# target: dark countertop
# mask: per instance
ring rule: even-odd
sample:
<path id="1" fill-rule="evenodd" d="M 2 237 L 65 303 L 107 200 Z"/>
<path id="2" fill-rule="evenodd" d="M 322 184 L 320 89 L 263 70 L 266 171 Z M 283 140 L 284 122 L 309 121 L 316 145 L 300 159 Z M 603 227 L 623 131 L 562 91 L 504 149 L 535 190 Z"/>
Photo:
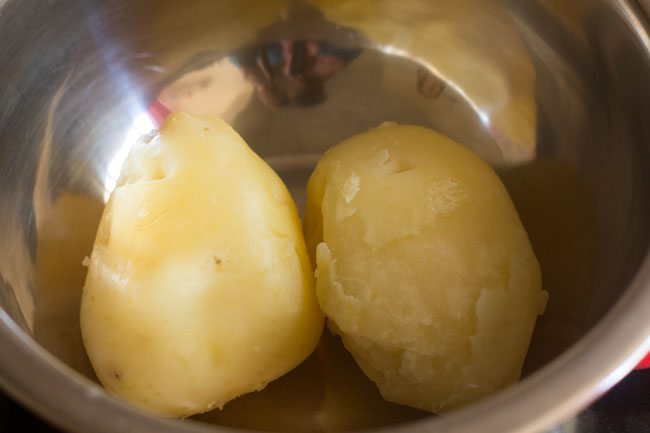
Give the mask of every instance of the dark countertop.
<path id="1" fill-rule="evenodd" d="M 643 433 L 650 432 L 650 370 L 634 371 L 608 393 L 576 417 L 561 427 L 554 429 L 551 433 Z M 62 433 L 41 420 L 30 412 L 12 401 L 5 395 L 0 392 L 0 433 L 7 433 Z"/>

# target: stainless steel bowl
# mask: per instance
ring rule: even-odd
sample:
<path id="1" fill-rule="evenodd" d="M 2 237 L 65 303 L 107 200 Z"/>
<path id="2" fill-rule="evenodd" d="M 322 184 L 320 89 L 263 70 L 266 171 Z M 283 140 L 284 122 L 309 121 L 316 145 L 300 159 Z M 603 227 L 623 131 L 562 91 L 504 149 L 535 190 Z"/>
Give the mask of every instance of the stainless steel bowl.
<path id="1" fill-rule="evenodd" d="M 650 102 L 650 40 L 643 6 L 627 0 L 399 0 L 309 0 L 190 1 L 0 0 L 0 308 L 0 385 L 18 399 L 57 424 L 74 431 L 113 432 L 179 432 L 228 431 L 232 427 L 255 430 L 334 431 L 364 429 L 407 432 L 539 432 L 552 427 L 600 395 L 630 370 L 650 346 Z M 90 251 L 101 210 L 133 140 L 152 129 L 170 109 L 224 116 L 282 175 L 299 203 L 303 203 L 305 182 L 320 153 L 342 139 L 388 120 L 433 127 L 475 150 L 497 169 L 510 191 L 542 265 L 544 288 L 550 292 L 549 308 L 537 326 L 521 383 L 485 401 L 442 418 L 385 403 L 334 338 L 326 334 L 316 354 L 294 371 L 260 392 L 237 399 L 221 411 L 182 421 L 166 421 L 143 414 L 103 392 L 89 367 L 79 338 L 78 307 L 85 272 L 80 262 Z"/>

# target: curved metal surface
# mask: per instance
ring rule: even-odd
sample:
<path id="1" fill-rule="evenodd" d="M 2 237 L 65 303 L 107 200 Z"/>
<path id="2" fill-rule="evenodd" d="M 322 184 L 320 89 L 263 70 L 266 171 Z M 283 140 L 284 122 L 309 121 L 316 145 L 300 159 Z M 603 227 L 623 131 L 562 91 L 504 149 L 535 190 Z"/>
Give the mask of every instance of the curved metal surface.
<path id="1" fill-rule="evenodd" d="M 537 432 L 549 428 L 587 404 L 623 376 L 650 347 L 650 260 L 647 255 L 650 238 L 650 104 L 650 48 L 645 19 L 636 6 L 625 1 L 487 0 L 481 2 L 404 0 L 218 1 L 74 1 L 0 0 L 0 58 L 12 60 L 0 63 L 0 348 L 0 384 L 23 402 L 69 431 L 193 432 L 238 429 L 321 431 L 368 429 L 379 431 Z M 180 422 L 149 417 L 111 398 L 95 383 L 78 334 L 78 304 L 85 271 L 80 262 L 90 250 L 101 211 L 132 142 L 153 127 L 172 109 L 221 115 L 281 174 L 299 203 L 303 203 L 305 182 L 320 153 L 340 140 L 387 120 L 431 126 L 475 150 L 496 168 L 511 193 L 542 266 L 544 286 L 552 295 L 548 310 L 538 324 L 526 365 L 526 378 L 516 386 L 465 410 L 437 418 L 384 402 L 333 337 L 325 337 L 315 357 L 262 392 L 236 399 L 223 410 Z"/>

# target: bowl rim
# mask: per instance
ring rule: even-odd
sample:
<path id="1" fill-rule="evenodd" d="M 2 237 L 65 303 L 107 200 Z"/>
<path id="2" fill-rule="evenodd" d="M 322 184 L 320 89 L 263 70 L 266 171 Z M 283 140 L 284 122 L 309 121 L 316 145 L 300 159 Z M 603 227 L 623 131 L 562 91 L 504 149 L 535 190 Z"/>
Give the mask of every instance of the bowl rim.
<path id="1" fill-rule="evenodd" d="M 397 430 L 403 433 L 421 433 L 427 431 L 455 431 L 467 433 L 497 432 L 526 433 L 539 432 L 557 425 L 582 409 L 609 389 L 631 371 L 650 349 L 650 320 L 646 314 L 650 309 L 650 253 L 646 252 L 643 262 L 623 295 L 605 316 L 580 340 L 557 358 L 517 384 L 481 402 L 443 417 L 433 417 L 373 430 L 378 433 L 386 433 Z M 0 310 L 0 386 L 17 400 L 47 420 L 64 429 L 78 432 L 91 431 L 99 433 L 129 432 L 146 433 L 205 433 L 219 431 L 227 432 L 248 430 L 210 425 L 192 420 L 170 420 L 151 416 L 110 395 L 98 384 L 86 378 L 54 357 L 14 322 L 4 310 Z M 631 0 L 603 0 L 618 11 L 638 40 L 641 48 L 650 59 L 650 44 L 649 27 L 641 8 Z M 0 8 L 9 0 L 0 0 Z"/>

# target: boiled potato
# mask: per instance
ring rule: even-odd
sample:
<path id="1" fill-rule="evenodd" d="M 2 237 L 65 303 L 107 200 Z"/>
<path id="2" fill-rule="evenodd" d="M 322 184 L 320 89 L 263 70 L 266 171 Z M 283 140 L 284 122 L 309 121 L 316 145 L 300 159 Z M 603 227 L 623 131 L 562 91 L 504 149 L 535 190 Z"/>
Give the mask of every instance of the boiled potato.
<path id="1" fill-rule="evenodd" d="M 81 306 L 81 326 L 85 347 L 98 378 L 109 391 L 145 409 L 164 416 L 183 417 L 217 408 L 239 395 L 257 390 L 295 367 L 313 351 L 321 335 L 323 319 L 315 297 L 313 277 L 296 208 L 283 182 L 224 121 L 212 118 L 196 118 L 182 113 L 168 117 L 158 136 L 151 136 L 138 143 L 128 158 L 119 181 L 103 214 L 90 260 Z"/>
<path id="2" fill-rule="evenodd" d="M 339 335 L 367 376 L 375 382 L 386 399 L 433 412 L 443 412 L 467 404 L 515 382 L 519 377 L 537 316 L 543 311 L 546 297 L 541 288 L 540 269 L 525 231 L 505 188 L 491 168 L 466 148 L 430 130 L 421 127 L 387 124 L 352 138 L 329 150 L 320 161 L 309 182 L 306 228 L 309 248 L 317 266 L 317 296 L 331 327 Z"/>

